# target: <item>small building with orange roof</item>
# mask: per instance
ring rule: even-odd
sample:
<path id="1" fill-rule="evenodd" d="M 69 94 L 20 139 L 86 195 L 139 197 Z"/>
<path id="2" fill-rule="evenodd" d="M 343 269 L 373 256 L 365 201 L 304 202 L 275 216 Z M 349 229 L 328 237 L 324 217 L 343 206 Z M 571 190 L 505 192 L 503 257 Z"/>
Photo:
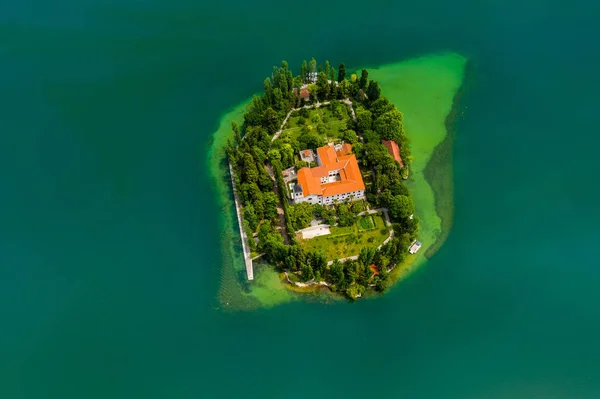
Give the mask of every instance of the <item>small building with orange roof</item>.
<path id="1" fill-rule="evenodd" d="M 365 192 L 365 187 L 356 157 L 352 152 L 351 144 L 344 144 L 340 146 L 328 145 L 317 149 L 316 161 L 318 166 L 314 168 L 301 168 L 298 172 L 298 181 L 293 191 L 293 199 L 295 203 L 305 202 L 328 205 L 348 199 L 357 200 L 364 198 Z"/>
<path id="2" fill-rule="evenodd" d="M 401 168 L 404 167 L 404 164 L 400 154 L 400 149 L 398 145 L 395 141 L 391 140 L 382 140 L 382 143 L 386 148 L 389 154 L 397 161 Z"/>
<path id="3" fill-rule="evenodd" d="M 372 272 L 371 278 L 372 278 L 377 275 L 379 275 L 379 272 L 377 266 L 375 264 L 371 264 L 369 267 Z"/>
<path id="4" fill-rule="evenodd" d="M 310 101 L 310 93 L 308 89 L 308 85 L 304 85 L 300 88 L 299 99 L 302 101 L 306 101 L 306 102 Z M 293 88 L 293 93 L 298 93 L 297 88 Z"/>

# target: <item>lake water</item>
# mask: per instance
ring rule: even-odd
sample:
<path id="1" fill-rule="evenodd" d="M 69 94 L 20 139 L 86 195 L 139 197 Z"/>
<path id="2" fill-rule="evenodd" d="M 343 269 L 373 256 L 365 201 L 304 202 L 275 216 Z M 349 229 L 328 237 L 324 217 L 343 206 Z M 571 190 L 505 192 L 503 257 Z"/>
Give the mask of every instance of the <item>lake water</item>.
<path id="1" fill-rule="evenodd" d="M 600 239 L 596 153 L 599 145 L 599 8 L 595 2 L 522 1 L 446 2 L 438 0 L 401 4 L 392 1 L 275 3 L 234 1 L 226 3 L 183 0 L 114 1 L 28 0 L 0 5 L 0 304 L 0 398 L 244 398 L 365 397 L 392 398 L 600 398 L 600 270 L 596 250 Z M 469 110 L 457 126 L 454 157 L 455 195 L 454 227 L 444 246 L 428 264 L 378 300 L 330 304 L 299 302 L 248 312 L 217 311 L 221 271 L 220 210 L 205 158 L 221 115 L 260 89 L 272 66 L 285 58 L 293 68 L 312 56 L 353 67 L 390 63 L 427 53 L 453 50 L 471 59 L 475 68 L 474 85 L 463 99 Z"/>

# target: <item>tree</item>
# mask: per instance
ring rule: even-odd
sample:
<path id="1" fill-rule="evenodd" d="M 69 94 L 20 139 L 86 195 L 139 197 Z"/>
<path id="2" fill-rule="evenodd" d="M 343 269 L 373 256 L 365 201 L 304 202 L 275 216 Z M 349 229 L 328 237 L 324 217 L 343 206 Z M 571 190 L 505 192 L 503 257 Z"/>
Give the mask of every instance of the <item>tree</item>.
<path id="1" fill-rule="evenodd" d="M 323 146 L 325 141 L 323 137 L 313 132 L 309 132 L 302 135 L 299 139 L 300 145 L 304 148 L 315 149 Z"/>
<path id="2" fill-rule="evenodd" d="M 317 98 L 318 92 L 318 88 L 316 84 L 309 84 L 307 87 L 308 90 L 310 95 L 310 99 L 313 100 L 316 98 Z"/>
<path id="3" fill-rule="evenodd" d="M 294 167 L 298 170 L 299 170 L 305 167 L 308 167 L 308 162 L 304 161 L 297 161 L 294 163 Z"/>
<path id="4" fill-rule="evenodd" d="M 312 78 L 312 74 L 316 73 L 317 72 L 316 61 L 314 57 L 313 57 L 310 62 L 309 65 L 309 74 L 311 74 L 311 80 Z"/>
<path id="5" fill-rule="evenodd" d="M 253 183 L 257 183 L 259 175 L 255 160 L 250 153 L 246 152 L 243 157 L 243 174 L 245 182 Z"/>
<path id="6" fill-rule="evenodd" d="M 252 101 L 248 107 L 247 111 L 244 115 L 244 120 L 246 125 L 251 126 L 256 126 L 261 124 L 262 120 L 262 115 L 265 109 L 265 106 L 262 99 L 254 94 Z"/>
<path id="7" fill-rule="evenodd" d="M 339 87 L 339 96 L 342 98 L 348 98 L 350 95 L 351 89 L 351 85 L 349 81 L 344 79 L 340 82 Z"/>
<path id="8" fill-rule="evenodd" d="M 241 137 L 239 128 L 236 122 L 232 120 L 231 124 L 232 130 L 234 134 L 235 144 L 238 145 L 239 145 L 241 141 Z"/>
<path id="9" fill-rule="evenodd" d="M 369 102 L 373 102 L 379 99 L 381 92 L 381 90 L 377 81 L 373 81 L 371 80 L 368 86 L 367 93 L 366 93 L 369 99 Z"/>
<path id="10" fill-rule="evenodd" d="M 313 219 L 313 212 L 312 205 L 306 202 L 305 202 L 289 207 L 290 216 L 294 229 L 295 230 L 299 230 L 304 228 L 308 226 Z"/>
<path id="11" fill-rule="evenodd" d="M 317 84 L 317 95 L 320 101 L 323 101 L 327 99 L 329 95 L 329 85 L 327 76 L 323 71 L 318 74 L 316 86 Z"/>
<path id="12" fill-rule="evenodd" d="M 263 97 L 266 103 L 270 105 L 273 104 L 273 86 L 269 77 L 267 77 L 264 81 L 264 95 Z"/>
<path id="13" fill-rule="evenodd" d="M 240 185 L 240 193 L 243 203 L 254 202 L 258 198 L 262 198 L 262 193 L 257 184 L 255 183 L 249 183 L 245 182 Z M 259 214 L 258 212 L 255 213 Z"/>
<path id="14" fill-rule="evenodd" d="M 275 193 L 271 191 L 264 193 L 263 197 L 265 206 L 264 213 L 264 219 L 272 219 L 277 217 L 277 209 L 278 199 Z"/>
<path id="15" fill-rule="evenodd" d="M 312 207 L 315 218 L 321 218 L 324 210 L 325 208 L 323 205 L 319 204 L 314 204 Z"/>
<path id="16" fill-rule="evenodd" d="M 306 83 L 309 70 L 308 69 L 308 65 L 306 61 L 307 60 L 303 60 L 301 67 L 301 74 L 302 82 L 305 83 Z"/>
<path id="17" fill-rule="evenodd" d="M 380 116 L 374 121 L 373 126 L 374 131 L 378 134 L 380 138 L 395 141 L 399 144 L 403 144 L 403 123 L 402 125 L 403 116 L 397 109 L 393 109 L 385 113 Z"/>
<path id="18" fill-rule="evenodd" d="M 380 255 L 379 257 L 377 266 L 380 273 L 387 273 L 388 266 L 390 263 L 390 259 L 384 255 Z"/>
<path id="19" fill-rule="evenodd" d="M 373 260 L 377 252 L 377 249 L 373 247 L 363 247 L 359 253 L 358 262 L 368 266 L 373 263 Z"/>
<path id="20" fill-rule="evenodd" d="M 372 115 L 370 111 L 363 107 L 358 107 L 355 111 L 357 120 L 356 125 L 358 132 L 364 132 L 371 129 L 372 123 Z"/>
<path id="21" fill-rule="evenodd" d="M 351 144 L 355 144 L 359 138 L 354 130 L 349 129 L 344 131 L 343 131 L 340 136 L 342 136 L 340 138 L 346 142 L 348 142 Z"/>
<path id="22" fill-rule="evenodd" d="M 343 269 L 344 268 L 342 263 L 337 259 L 336 259 L 330 267 L 330 272 L 332 283 L 338 285 L 345 285 L 345 279 Z"/>
<path id="23" fill-rule="evenodd" d="M 362 69 L 361 74 L 361 76 L 359 82 L 359 88 L 363 90 L 363 91 L 366 90 L 368 83 L 368 72 L 366 69 Z"/>
<path id="24" fill-rule="evenodd" d="M 327 77 L 329 77 L 331 68 L 330 64 L 328 60 L 327 61 L 326 59 L 325 64 L 324 72 Z"/>
<path id="25" fill-rule="evenodd" d="M 317 126 L 317 132 L 321 135 L 325 134 L 327 130 L 327 129 L 324 123 L 318 123 Z"/>
<path id="26" fill-rule="evenodd" d="M 407 218 L 414 213 L 414 205 L 412 200 L 410 197 L 402 195 L 392 196 L 389 206 L 389 212 L 391 218 L 397 220 Z"/>
<path id="27" fill-rule="evenodd" d="M 340 82 L 341 83 L 344 79 L 345 81 L 346 73 L 345 65 L 344 63 L 340 63 L 338 69 L 338 82 Z"/>
<path id="28" fill-rule="evenodd" d="M 290 144 L 286 143 L 280 148 L 281 159 L 282 165 L 284 168 L 288 168 L 294 165 L 295 161 L 295 153 L 293 148 Z"/>
<path id="29" fill-rule="evenodd" d="M 376 287 L 377 291 L 382 292 L 386 291 L 390 286 L 391 284 L 391 282 L 388 276 L 386 275 L 385 277 L 381 277 L 377 280 L 376 285 Z"/>
<path id="30" fill-rule="evenodd" d="M 375 101 L 370 104 L 369 110 L 372 112 L 373 118 L 375 120 L 385 113 L 393 110 L 396 107 L 385 97 L 380 97 Z"/>
<path id="31" fill-rule="evenodd" d="M 362 295 L 365 291 L 365 287 L 359 284 L 354 283 L 356 284 L 351 284 L 347 290 L 346 291 L 347 296 L 351 299 L 354 300 L 362 296 Z"/>
<path id="32" fill-rule="evenodd" d="M 356 221 L 356 216 L 351 212 L 350 207 L 346 204 L 340 204 L 337 208 L 338 223 L 341 227 L 353 225 Z"/>
<path id="33" fill-rule="evenodd" d="M 254 207 L 252 204 L 248 204 L 244 209 L 244 220 L 247 221 L 250 229 L 250 231 L 255 231 L 259 221 L 254 209 Z"/>
<path id="34" fill-rule="evenodd" d="M 264 111 L 263 116 L 263 125 L 267 130 L 270 135 L 274 135 L 279 128 L 280 124 L 278 114 L 270 107 Z"/>
<path id="35" fill-rule="evenodd" d="M 365 207 L 365 203 L 366 202 L 358 200 L 360 201 L 354 201 L 350 206 L 352 212 L 356 214 L 360 213 L 364 211 L 365 211 L 366 205 Z"/>
<path id="36" fill-rule="evenodd" d="M 261 164 L 259 165 L 258 166 L 259 174 L 258 185 L 261 190 L 265 192 L 270 191 L 273 189 L 273 182 L 266 171 L 263 165 Z"/>
<path id="37" fill-rule="evenodd" d="M 325 274 L 327 265 L 327 260 L 326 256 L 323 252 L 319 251 L 320 252 L 314 252 L 310 253 L 309 260 L 310 263 L 312 267 L 315 272 L 319 272 L 321 275 Z"/>
<path id="38" fill-rule="evenodd" d="M 284 110 L 286 107 L 283 94 L 281 89 L 276 87 L 273 91 L 272 96 L 272 104 L 275 109 L 279 111 Z"/>
<path id="39" fill-rule="evenodd" d="M 302 280 L 305 281 L 309 281 L 313 279 L 314 277 L 314 275 L 312 267 L 308 265 L 305 265 L 302 269 Z"/>
<path id="40" fill-rule="evenodd" d="M 280 151 L 274 148 L 274 149 L 269 150 L 267 156 L 270 162 L 273 162 L 274 160 L 281 161 L 281 155 Z"/>
<path id="41" fill-rule="evenodd" d="M 331 67 L 329 75 L 330 97 L 332 99 L 336 99 L 338 96 L 338 86 L 335 79 L 336 77 L 335 68 Z"/>

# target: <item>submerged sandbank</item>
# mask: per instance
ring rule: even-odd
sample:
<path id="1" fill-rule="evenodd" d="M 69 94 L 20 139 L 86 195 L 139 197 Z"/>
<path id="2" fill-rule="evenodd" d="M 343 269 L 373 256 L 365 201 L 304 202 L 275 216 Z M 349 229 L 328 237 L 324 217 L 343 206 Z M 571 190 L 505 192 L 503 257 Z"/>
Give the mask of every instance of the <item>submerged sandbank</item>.
<path id="1" fill-rule="evenodd" d="M 376 68 L 369 68 L 369 78 L 379 81 L 383 94 L 393 102 L 404 115 L 405 133 L 410 140 L 414 157 L 409 180 L 407 184 L 414 198 L 415 212 L 421 218 L 419 238 L 424 248 L 416 255 L 409 255 L 404 263 L 397 266 L 392 273 L 392 277 L 397 280 L 426 261 L 435 251 L 428 251 L 429 248 L 439 248 L 438 239 L 445 237 L 443 228 L 449 228 L 448 223 L 442 223 L 440 213 L 446 218 L 452 215 L 453 203 L 452 183 L 451 140 L 445 140 L 448 132 L 446 127 L 447 117 L 452 112 L 453 100 L 462 83 L 466 59 L 458 54 L 451 53 L 421 57 Z M 221 239 L 223 259 L 219 300 L 222 309 L 241 310 L 272 306 L 299 298 L 312 300 L 316 295 L 301 295 L 288 289 L 279 274 L 267 265 L 255 265 L 255 281 L 246 282 L 241 245 L 235 218 L 235 211 L 227 165 L 223 148 L 228 138 L 232 137 L 231 122 L 235 121 L 241 125 L 245 108 L 249 101 L 244 101 L 224 115 L 215 134 L 208 158 L 209 168 L 214 179 L 214 188 L 219 198 L 222 212 Z M 320 289 L 311 293 L 326 295 L 327 289 Z M 441 168 L 445 168 L 446 173 L 431 173 Z M 441 142 L 445 151 L 439 151 Z"/>
<path id="2" fill-rule="evenodd" d="M 452 148 L 452 141 L 444 142 L 448 134 L 447 117 L 452 113 L 454 100 L 463 82 L 466 63 L 466 58 L 454 53 L 421 57 L 394 64 L 369 69 L 369 77 L 379 82 L 384 95 L 390 99 L 404 115 L 404 127 L 411 144 L 411 150 L 414 157 L 407 186 L 413 195 L 416 215 L 420 217 L 420 227 L 419 240 L 424 244 L 418 255 L 409 255 L 404 263 L 394 270 L 392 276 L 397 280 L 430 258 L 441 245 L 436 245 L 437 240 L 444 238 L 450 225 L 443 224 L 440 215 L 450 219 L 453 213 Z M 446 152 L 435 151 L 440 145 L 444 145 Z M 443 173 L 431 173 L 431 170 L 443 171 Z"/>

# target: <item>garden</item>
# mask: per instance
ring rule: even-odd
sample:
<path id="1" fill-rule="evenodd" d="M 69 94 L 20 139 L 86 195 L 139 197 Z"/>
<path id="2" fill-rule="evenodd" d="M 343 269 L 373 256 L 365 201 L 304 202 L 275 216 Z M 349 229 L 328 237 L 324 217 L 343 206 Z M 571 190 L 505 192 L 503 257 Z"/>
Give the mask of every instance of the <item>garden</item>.
<path id="1" fill-rule="evenodd" d="M 331 234 L 308 239 L 297 238 L 299 245 L 308 251 L 320 251 L 325 253 L 328 261 L 358 255 L 362 247 L 377 247 L 382 244 L 384 240 L 388 238 L 390 229 L 386 225 L 384 218 L 380 215 L 366 215 L 359 218 L 357 222 L 349 226 L 344 227 L 336 226 L 331 226 Z"/>
<path id="2" fill-rule="evenodd" d="M 344 103 L 336 101 L 332 104 L 322 106 L 318 108 L 303 108 L 293 112 L 283 128 L 282 135 L 288 135 L 295 139 L 304 133 L 313 132 L 323 136 L 328 141 L 335 139 L 341 139 L 345 135 L 343 134 L 347 129 L 347 125 L 350 120 L 348 106 Z"/>

